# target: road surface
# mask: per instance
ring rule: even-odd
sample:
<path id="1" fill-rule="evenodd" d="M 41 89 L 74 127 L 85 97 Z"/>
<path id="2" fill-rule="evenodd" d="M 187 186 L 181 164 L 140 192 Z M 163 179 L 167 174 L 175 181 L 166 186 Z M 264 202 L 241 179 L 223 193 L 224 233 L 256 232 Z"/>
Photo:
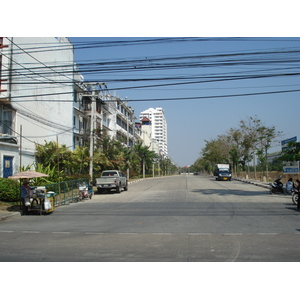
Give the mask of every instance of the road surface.
<path id="1" fill-rule="evenodd" d="M 292 203 L 291 196 L 269 195 L 266 189 L 237 181 L 216 181 L 211 177 L 180 175 L 168 177 L 148 179 L 131 184 L 128 190 L 121 193 L 95 194 L 91 200 L 59 207 L 52 214 L 40 216 L 34 215 L 24 216 L 0 223 L 0 261 L 31 262 L 66 261 L 107 262 L 241 262 L 300 262 L 300 213 Z"/>

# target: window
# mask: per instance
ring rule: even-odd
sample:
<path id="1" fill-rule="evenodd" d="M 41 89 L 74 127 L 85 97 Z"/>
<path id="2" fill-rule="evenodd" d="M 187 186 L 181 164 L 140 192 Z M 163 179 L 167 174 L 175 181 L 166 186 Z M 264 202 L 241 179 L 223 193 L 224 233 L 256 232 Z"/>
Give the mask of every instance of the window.
<path id="1" fill-rule="evenodd" d="M 2 55 L 0 55 L 0 92 L 1 90 L 1 82 L 2 80 L 1 81 L 2 77 L 1 79 L 2 64 Z M 3 44 L 3 37 L 0 37 L 0 50 L 2 48 Z"/>
<path id="2" fill-rule="evenodd" d="M 3 105 L 0 105 L 0 133 L 5 134 L 12 135 L 13 117 L 13 111 L 4 107 Z"/>

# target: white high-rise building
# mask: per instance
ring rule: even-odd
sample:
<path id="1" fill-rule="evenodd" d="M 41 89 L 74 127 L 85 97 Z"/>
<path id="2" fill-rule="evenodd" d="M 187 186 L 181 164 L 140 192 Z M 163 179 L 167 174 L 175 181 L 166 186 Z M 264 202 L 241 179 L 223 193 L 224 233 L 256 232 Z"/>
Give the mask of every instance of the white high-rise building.
<path id="1" fill-rule="evenodd" d="M 152 138 L 156 139 L 158 141 L 159 147 L 159 151 L 160 155 L 164 157 L 168 157 L 167 133 L 167 124 L 163 109 L 161 108 L 150 108 L 140 113 L 140 119 L 141 121 L 144 117 L 148 118 L 151 122 L 152 126 Z"/>

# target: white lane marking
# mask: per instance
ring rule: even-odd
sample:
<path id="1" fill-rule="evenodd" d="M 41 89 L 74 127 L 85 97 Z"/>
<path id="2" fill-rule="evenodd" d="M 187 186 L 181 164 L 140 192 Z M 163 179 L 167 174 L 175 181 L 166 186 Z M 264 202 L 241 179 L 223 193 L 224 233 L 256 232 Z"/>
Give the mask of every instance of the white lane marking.
<path id="1" fill-rule="evenodd" d="M 257 235 L 276 235 L 279 233 L 257 233 Z"/>
<path id="2" fill-rule="evenodd" d="M 224 235 L 243 235 L 243 233 L 224 233 Z"/>
<path id="3" fill-rule="evenodd" d="M 189 235 L 213 235 L 210 233 L 186 233 Z"/>
<path id="4" fill-rule="evenodd" d="M 151 233 L 154 235 L 172 235 L 172 233 Z"/>

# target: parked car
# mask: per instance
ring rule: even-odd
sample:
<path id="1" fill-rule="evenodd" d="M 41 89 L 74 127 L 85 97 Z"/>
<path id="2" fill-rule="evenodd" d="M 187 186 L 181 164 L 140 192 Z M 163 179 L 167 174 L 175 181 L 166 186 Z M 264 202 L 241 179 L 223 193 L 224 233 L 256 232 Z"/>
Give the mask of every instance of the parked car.
<path id="1" fill-rule="evenodd" d="M 100 178 L 96 178 L 96 184 L 98 192 L 99 193 L 107 192 L 112 190 L 116 190 L 117 193 L 120 193 L 123 188 L 125 192 L 126 191 L 128 190 L 128 181 L 126 175 L 122 174 L 122 172 L 118 170 L 106 170 L 104 171 L 103 171 Z"/>

